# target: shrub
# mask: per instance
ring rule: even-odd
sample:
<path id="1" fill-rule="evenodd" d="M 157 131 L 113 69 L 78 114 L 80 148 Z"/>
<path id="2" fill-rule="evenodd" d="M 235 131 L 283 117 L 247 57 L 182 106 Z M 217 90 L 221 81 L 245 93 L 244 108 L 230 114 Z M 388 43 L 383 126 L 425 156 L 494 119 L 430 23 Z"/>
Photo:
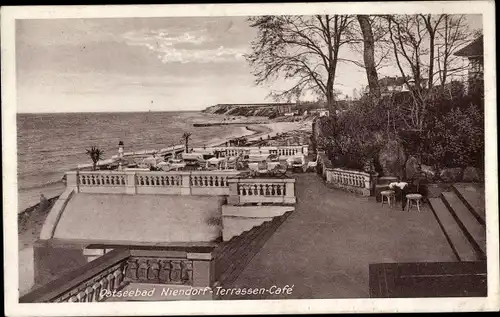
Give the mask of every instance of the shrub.
<path id="1" fill-rule="evenodd" d="M 424 132 L 423 137 L 422 159 L 425 164 L 440 167 L 462 167 L 471 166 L 483 168 L 484 146 L 484 113 L 480 106 L 470 103 L 466 108 L 456 107 L 441 116 L 430 116 Z"/>
<path id="2" fill-rule="evenodd" d="M 379 151 L 383 143 L 379 131 L 382 129 L 383 117 L 380 112 L 382 111 L 381 107 L 373 105 L 366 100 L 363 100 L 356 106 L 342 113 L 336 117 L 322 117 L 318 122 L 318 127 L 320 131 L 316 146 L 325 148 L 327 154 L 335 167 L 340 167 L 359 170 L 364 170 L 366 166 L 377 165 L 376 159 Z"/>

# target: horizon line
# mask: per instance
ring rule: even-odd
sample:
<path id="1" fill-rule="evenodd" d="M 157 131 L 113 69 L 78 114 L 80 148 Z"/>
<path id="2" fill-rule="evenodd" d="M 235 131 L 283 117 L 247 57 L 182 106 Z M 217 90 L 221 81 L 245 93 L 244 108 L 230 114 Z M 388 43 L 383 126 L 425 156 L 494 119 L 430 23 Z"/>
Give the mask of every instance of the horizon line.
<path id="1" fill-rule="evenodd" d="M 40 112 L 16 112 L 16 114 L 65 114 L 72 113 L 70 114 L 87 113 L 140 113 L 161 112 L 200 112 L 206 109 L 201 109 L 199 110 L 149 110 L 143 111 L 145 110 L 135 111 L 66 111 Z"/>

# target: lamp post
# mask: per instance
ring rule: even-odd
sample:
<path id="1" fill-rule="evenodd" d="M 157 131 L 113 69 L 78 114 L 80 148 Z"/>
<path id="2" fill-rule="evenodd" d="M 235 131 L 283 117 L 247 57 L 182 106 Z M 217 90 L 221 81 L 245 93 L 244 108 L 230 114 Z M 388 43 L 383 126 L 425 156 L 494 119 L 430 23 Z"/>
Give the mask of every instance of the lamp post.
<path id="1" fill-rule="evenodd" d="M 118 169 L 121 170 L 122 170 L 122 163 L 124 152 L 124 145 L 123 141 L 119 141 L 118 148 L 119 164 Z"/>

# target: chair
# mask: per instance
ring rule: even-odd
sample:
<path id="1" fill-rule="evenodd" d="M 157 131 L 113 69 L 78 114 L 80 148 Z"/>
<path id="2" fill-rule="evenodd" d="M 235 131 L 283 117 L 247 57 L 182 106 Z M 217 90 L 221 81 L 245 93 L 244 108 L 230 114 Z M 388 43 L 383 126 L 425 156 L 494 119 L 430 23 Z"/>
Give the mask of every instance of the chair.
<path id="1" fill-rule="evenodd" d="M 406 195 L 407 203 L 407 209 L 409 212 L 413 204 L 414 205 L 417 207 L 418 212 L 420 212 L 420 202 L 423 197 L 421 194 L 413 193 L 412 194 L 408 194 Z"/>
<path id="2" fill-rule="evenodd" d="M 392 207 L 395 202 L 395 191 L 391 190 L 385 190 L 380 193 L 381 195 L 382 201 L 382 205 L 383 207 L 384 203 L 386 199 L 389 206 L 390 207 Z"/>

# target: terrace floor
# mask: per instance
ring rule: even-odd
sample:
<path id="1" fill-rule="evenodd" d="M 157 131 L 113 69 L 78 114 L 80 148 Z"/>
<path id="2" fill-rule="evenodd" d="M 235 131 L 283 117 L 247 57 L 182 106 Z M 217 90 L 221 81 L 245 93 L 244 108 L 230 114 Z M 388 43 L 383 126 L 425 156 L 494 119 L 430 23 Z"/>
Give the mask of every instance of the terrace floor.
<path id="1" fill-rule="evenodd" d="M 422 212 L 402 212 L 400 206 L 392 209 L 377 203 L 373 197 L 367 198 L 327 187 L 318 175 L 311 173 L 296 175 L 296 186 L 297 204 L 295 210 L 271 237 L 230 287 L 248 288 L 293 285 L 292 295 L 236 295 L 224 296 L 220 299 L 266 299 L 365 298 L 369 297 L 369 263 L 416 262 L 450 262 L 456 260 L 428 205 L 422 208 Z"/>

